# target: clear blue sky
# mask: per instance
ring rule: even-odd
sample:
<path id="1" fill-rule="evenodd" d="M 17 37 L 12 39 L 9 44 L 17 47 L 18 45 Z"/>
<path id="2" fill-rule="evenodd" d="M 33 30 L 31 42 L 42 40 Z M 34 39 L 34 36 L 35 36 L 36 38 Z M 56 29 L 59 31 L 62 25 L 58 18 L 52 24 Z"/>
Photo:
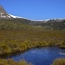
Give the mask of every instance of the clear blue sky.
<path id="1" fill-rule="evenodd" d="M 42 20 L 47 19 L 60 18 L 65 18 L 65 0 L 0 0 L 0 5 L 2 5 L 8 13 L 19 16 L 23 17 L 34 20 Z"/>

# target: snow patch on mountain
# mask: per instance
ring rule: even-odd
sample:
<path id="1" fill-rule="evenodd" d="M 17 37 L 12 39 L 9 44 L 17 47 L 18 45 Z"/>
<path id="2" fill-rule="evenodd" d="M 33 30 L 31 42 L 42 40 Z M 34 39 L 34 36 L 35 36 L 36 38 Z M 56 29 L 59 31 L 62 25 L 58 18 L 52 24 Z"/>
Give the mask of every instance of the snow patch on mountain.
<path id="1" fill-rule="evenodd" d="M 23 17 L 16 16 L 9 14 L 12 18 L 21 18 Z"/>

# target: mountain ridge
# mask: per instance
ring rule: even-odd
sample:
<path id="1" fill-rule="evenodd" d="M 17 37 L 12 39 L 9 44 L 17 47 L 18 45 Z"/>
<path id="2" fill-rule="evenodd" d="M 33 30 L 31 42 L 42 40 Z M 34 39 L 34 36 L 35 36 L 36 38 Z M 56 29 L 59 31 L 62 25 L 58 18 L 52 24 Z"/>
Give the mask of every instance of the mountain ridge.
<path id="1" fill-rule="evenodd" d="M 15 18 L 21 18 L 29 20 L 31 19 L 24 18 L 24 17 L 17 16 L 10 14 L 9 14 L 5 11 L 4 7 L 0 5 L 0 18 L 8 19 Z M 52 19 L 39 20 L 32 20 L 30 21 L 36 21 L 34 22 L 39 21 L 37 22 L 41 21 L 39 22 L 43 21 L 46 22 L 50 20 L 65 20 L 65 18 L 54 18 Z"/>
<path id="2" fill-rule="evenodd" d="M 18 22 L 19 24 L 26 24 L 24 25 L 25 28 L 25 25 L 27 25 L 27 26 L 29 25 L 34 27 L 40 27 L 41 28 L 41 27 L 44 27 L 45 29 L 53 29 L 56 30 L 57 28 L 58 30 L 65 29 L 65 18 L 58 18 L 58 19 L 46 19 L 46 20 L 29 20 L 29 19 L 23 17 L 15 16 L 7 13 L 4 8 L 2 6 L 0 6 L 0 21 L 2 23 L 2 21 L 11 21 L 11 22 L 9 22 L 7 26 L 9 25 L 12 26 L 10 25 L 11 23 L 14 23 L 12 25 L 15 24 L 15 27 L 17 25 L 18 27 L 19 25 L 17 24 Z M 5 22 L 4 23 L 3 25 L 1 24 L 2 26 L 4 26 Z M 2 20 L 1 20 L 2 19 Z M 15 23 L 14 22 L 15 22 Z M 10 23 L 10 24 L 9 24 Z M 16 23 L 16 24 L 15 23 Z M 5 26 L 6 26 L 6 25 Z M 14 27 L 14 26 L 13 27 Z"/>

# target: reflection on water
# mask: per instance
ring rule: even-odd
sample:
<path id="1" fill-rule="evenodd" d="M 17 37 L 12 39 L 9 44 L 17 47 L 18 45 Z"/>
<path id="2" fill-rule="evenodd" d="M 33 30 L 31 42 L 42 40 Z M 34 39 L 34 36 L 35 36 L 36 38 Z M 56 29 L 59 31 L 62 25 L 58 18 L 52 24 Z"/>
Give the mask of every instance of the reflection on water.
<path id="1" fill-rule="evenodd" d="M 59 52 L 61 55 L 65 55 L 65 49 L 60 49 L 60 52 Z"/>
<path id="2" fill-rule="evenodd" d="M 65 55 L 65 53 L 62 52 L 59 54 L 64 55 Z"/>
<path id="3" fill-rule="evenodd" d="M 65 58 L 65 49 L 61 49 L 54 47 L 46 47 L 42 48 L 39 48 L 31 49 L 23 53 L 19 54 L 15 56 L 13 56 L 9 57 L 17 61 L 18 61 L 23 59 L 29 62 L 30 62 L 35 65 L 51 65 L 51 64 L 54 59 L 62 57 Z"/>

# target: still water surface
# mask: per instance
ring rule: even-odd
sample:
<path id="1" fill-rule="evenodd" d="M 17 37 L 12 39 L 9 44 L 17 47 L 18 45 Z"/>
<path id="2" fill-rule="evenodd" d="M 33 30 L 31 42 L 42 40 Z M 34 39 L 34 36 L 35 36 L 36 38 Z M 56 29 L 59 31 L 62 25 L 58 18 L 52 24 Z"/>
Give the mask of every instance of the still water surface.
<path id="1" fill-rule="evenodd" d="M 65 58 L 65 49 L 61 49 L 54 47 L 46 47 L 42 48 L 37 48 L 31 49 L 23 53 L 16 55 L 8 57 L 11 58 L 17 61 L 24 59 L 25 60 L 28 62 L 32 63 L 34 65 L 51 65 L 53 60 L 57 59 L 55 58 L 61 58 L 59 57 L 64 58 Z"/>

